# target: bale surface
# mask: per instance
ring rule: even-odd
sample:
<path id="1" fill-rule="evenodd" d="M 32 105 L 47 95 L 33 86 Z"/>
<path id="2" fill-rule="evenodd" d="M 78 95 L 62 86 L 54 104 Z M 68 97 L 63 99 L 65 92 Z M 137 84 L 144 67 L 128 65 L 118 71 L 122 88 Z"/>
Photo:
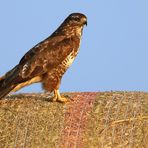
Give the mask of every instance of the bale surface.
<path id="1" fill-rule="evenodd" d="M 140 148 L 144 148 L 148 146 L 148 93 L 138 92 L 76 92 L 74 93 L 68 93 L 62 94 L 70 97 L 72 101 L 70 103 L 64 104 L 53 102 L 55 103 L 50 102 L 47 98 L 50 94 L 24 94 L 12 95 L 1 100 L 0 101 L 0 147 L 21 147 L 32 148 L 36 147 L 41 148 L 52 148 L 56 147 L 67 148 L 80 147 L 89 148 L 117 148 L 123 147 Z"/>

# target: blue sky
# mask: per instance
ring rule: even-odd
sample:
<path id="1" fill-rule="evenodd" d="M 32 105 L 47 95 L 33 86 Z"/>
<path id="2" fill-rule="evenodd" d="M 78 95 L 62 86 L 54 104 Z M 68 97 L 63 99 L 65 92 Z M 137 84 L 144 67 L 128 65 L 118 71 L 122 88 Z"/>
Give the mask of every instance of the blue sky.
<path id="1" fill-rule="evenodd" d="M 18 63 L 21 57 L 32 47 L 42 40 L 49 36 L 62 22 L 70 13 L 77 12 L 84 13 L 88 18 L 88 26 L 84 28 L 83 37 L 79 54 L 75 61 L 69 70 L 67 71 L 62 80 L 61 91 L 108 91 L 112 90 L 141 91 L 148 91 L 148 16 L 148 0 L 109 0 L 101 1 L 97 0 L 91 1 L 74 1 L 56 0 L 52 1 L 46 0 L 27 0 L 23 1 L 17 0 L 10 1 L 6 0 L 0 2 L 0 38 L 1 44 L 0 51 L 0 75 L 2 75 Z M 21 92 L 36 92 L 41 91 L 41 87 L 39 84 L 35 84 L 20 91 Z"/>

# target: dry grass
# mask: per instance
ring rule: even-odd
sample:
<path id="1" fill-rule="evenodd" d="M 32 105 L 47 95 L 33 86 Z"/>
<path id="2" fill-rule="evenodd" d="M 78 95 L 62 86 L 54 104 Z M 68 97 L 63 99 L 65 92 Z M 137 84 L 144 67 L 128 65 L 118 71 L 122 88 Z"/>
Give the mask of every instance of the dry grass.
<path id="1" fill-rule="evenodd" d="M 144 148 L 148 147 L 148 94 L 146 93 L 134 92 L 136 93 L 130 92 L 132 93 L 122 92 L 114 92 L 110 93 L 106 92 L 107 93 L 100 93 L 95 101 L 93 109 L 89 116 L 89 121 L 87 129 L 86 129 L 84 137 L 85 147 L 92 148 L 98 148 L 96 147 L 103 148 Z"/>
<path id="2" fill-rule="evenodd" d="M 60 132 L 61 129 L 63 124 L 64 118 L 63 119 L 65 108 L 65 106 L 59 103 L 55 103 L 47 102 L 42 96 L 38 95 L 25 96 L 21 95 L 17 95 L 10 99 L 11 97 L 6 100 L 1 100 L 0 103 L 0 136 L 0 146 L 1 148 L 8 147 L 21 147 L 25 148 L 26 147 L 30 148 L 33 147 L 33 148 L 37 147 L 41 148 L 48 147 L 53 147 L 57 144 Z"/>
<path id="3" fill-rule="evenodd" d="M 75 100 L 73 103 L 65 105 L 58 103 L 53 103 L 46 100 L 47 94 L 25 94 L 12 96 L 8 97 L 3 100 L 0 100 L 0 148 L 8 147 L 12 147 L 33 148 L 47 148 L 62 147 L 61 143 L 66 142 L 67 148 L 71 148 L 66 136 L 68 134 L 69 140 L 78 145 L 72 145 L 79 148 L 83 147 L 90 148 L 145 148 L 148 146 L 148 93 L 136 92 L 105 92 L 101 93 L 98 93 L 94 95 L 94 93 L 77 93 L 69 94 Z M 68 133 L 62 133 L 63 131 L 68 131 Z M 70 139 L 71 135 L 75 139 Z M 79 142 L 74 141 L 78 138 Z M 92 96 L 94 96 L 94 101 L 92 97 Z M 62 136 L 65 135 L 65 138 Z M 61 139 L 64 139 L 62 142 Z"/>

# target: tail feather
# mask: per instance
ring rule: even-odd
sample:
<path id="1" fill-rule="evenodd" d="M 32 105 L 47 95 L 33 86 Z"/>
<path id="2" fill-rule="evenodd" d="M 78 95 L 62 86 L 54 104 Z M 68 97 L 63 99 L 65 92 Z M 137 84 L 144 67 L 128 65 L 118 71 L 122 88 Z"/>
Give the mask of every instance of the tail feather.
<path id="1" fill-rule="evenodd" d="M 41 77 L 39 76 L 33 78 L 25 79 L 21 78 L 19 75 L 19 69 L 17 66 L 15 67 L 4 75 L 5 76 L 0 77 L 0 99 L 7 95 L 10 92 L 15 92 L 26 86 L 27 86 L 33 83 L 37 83 L 41 81 Z"/>
<path id="2" fill-rule="evenodd" d="M 16 87 L 17 84 L 16 84 L 18 77 L 19 79 L 18 75 L 18 71 L 19 73 L 17 66 L 15 67 L 4 75 L 4 76 L 0 78 L 0 99 L 5 96 L 12 90 Z"/>
<path id="3" fill-rule="evenodd" d="M 11 86 L 13 85 L 5 87 L 0 88 L 0 99 L 7 95 L 9 92 L 15 88 L 15 86 Z"/>

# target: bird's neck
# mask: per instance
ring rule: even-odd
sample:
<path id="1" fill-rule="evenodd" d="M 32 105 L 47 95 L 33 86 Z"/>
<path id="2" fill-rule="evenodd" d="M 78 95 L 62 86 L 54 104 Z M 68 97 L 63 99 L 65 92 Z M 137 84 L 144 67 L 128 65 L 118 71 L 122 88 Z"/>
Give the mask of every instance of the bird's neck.
<path id="1" fill-rule="evenodd" d="M 65 27 L 61 26 L 52 34 L 53 36 L 62 35 L 67 36 L 67 38 L 69 38 L 73 36 L 77 36 L 77 37 L 81 38 L 82 34 L 83 28 L 82 26 L 70 26 L 66 25 L 68 26 L 63 26 Z"/>

